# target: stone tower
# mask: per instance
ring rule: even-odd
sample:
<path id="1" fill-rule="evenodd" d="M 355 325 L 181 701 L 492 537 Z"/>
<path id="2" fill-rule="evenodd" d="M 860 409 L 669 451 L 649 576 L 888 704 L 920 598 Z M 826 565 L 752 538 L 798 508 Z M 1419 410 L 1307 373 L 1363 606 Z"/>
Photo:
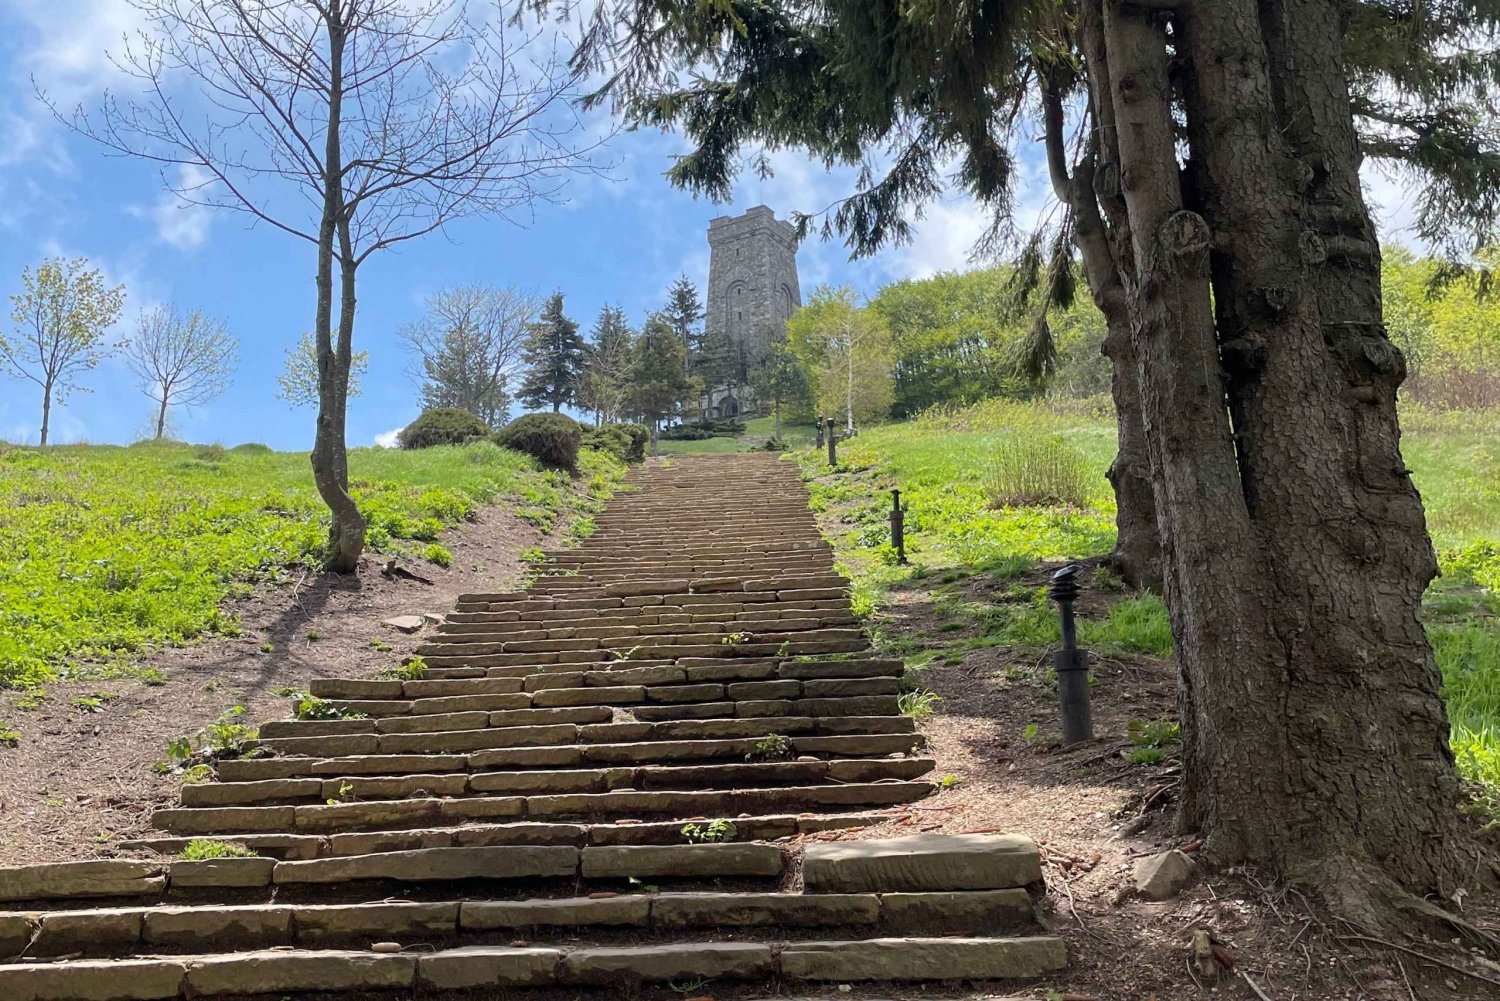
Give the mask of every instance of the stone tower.
<path id="1" fill-rule="evenodd" d="M 786 321 L 801 303 L 797 273 L 795 230 L 790 223 L 776 219 L 773 210 L 761 204 L 738 216 L 716 218 L 710 221 L 708 236 L 711 252 L 704 335 L 712 344 L 720 335 L 739 350 L 744 368 L 738 373 L 739 386 L 709 388 L 707 408 L 713 416 L 734 416 L 753 405 L 743 384 L 750 373 L 765 361 L 772 344 L 784 336 Z"/>

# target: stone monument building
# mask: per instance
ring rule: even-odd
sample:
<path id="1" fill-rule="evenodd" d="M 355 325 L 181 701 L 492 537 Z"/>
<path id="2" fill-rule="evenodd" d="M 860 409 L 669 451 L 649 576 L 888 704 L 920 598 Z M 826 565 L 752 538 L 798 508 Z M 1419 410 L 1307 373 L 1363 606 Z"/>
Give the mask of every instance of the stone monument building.
<path id="1" fill-rule="evenodd" d="M 773 210 L 761 204 L 740 215 L 715 218 L 709 224 L 710 265 L 705 322 L 705 342 L 729 344 L 736 355 L 734 377 L 728 384 L 706 388 L 702 407 L 708 417 L 734 417 L 757 410 L 749 374 L 765 363 L 773 344 L 784 338 L 786 321 L 802 303 L 797 274 L 795 229 L 790 223 L 776 219 Z"/>

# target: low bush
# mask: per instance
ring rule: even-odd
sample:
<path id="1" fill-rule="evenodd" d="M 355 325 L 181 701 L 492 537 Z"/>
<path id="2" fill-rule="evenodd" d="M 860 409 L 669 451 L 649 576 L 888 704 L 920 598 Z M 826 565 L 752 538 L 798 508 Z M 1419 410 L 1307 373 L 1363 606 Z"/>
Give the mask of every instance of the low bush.
<path id="1" fill-rule="evenodd" d="M 470 412 L 455 408 L 435 408 L 425 411 L 398 434 L 398 445 L 404 449 L 417 449 L 443 445 L 460 445 L 470 441 L 486 437 L 492 431 L 485 422 Z"/>
<path id="2" fill-rule="evenodd" d="M 1087 506 L 1092 484 L 1090 472 L 1083 456 L 1057 435 L 1022 432 L 1001 436 L 985 471 L 983 486 L 991 508 L 1063 505 L 1082 508 Z"/>
<path id="3" fill-rule="evenodd" d="M 267 444 L 256 442 L 246 442 L 232 447 L 230 451 L 235 453 L 244 454 L 253 454 L 260 455 L 272 453 L 273 449 Z"/>
<path id="4" fill-rule="evenodd" d="M 582 429 L 578 423 L 565 415 L 553 413 L 524 414 L 494 434 L 494 441 L 500 445 L 532 456 L 547 467 L 576 473 L 578 456 L 582 437 Z"/>
<path id="5" fill-rule="evenodd" d="M 607 423 L 597 427 L 584 429 L 581 438 L 581 446 L 607 452 L 626 463 L 635 463 L 643 461 L 650 438 L 649 428 L 641 424 Z"/>
<path id="6" fill-rule="evenodd" d="M 730 437 L 744 435 L 747 426 L 741 421 L 729 418 L 688 423 L 662 430 L 659 434 L 660 440 L 702 440 L 712 437 L 726 436 Z"/>

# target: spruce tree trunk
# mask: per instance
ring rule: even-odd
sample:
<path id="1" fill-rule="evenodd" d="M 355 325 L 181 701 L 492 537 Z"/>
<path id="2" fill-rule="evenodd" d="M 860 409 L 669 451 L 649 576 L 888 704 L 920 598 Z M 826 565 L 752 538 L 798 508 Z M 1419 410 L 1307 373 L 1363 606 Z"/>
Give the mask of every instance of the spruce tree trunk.
<path id="1" fill-rule="evenodd" d="M 1219 333 L 1253 548 L 1265 555 L 1253 594 L 1267 630 L 1236 658 L 1202 661 L 1197 706 L 1210 731 L 1199 734 L 1187 819 L 1210 832 L 1213 852 L 1226 861 L 1260 864 L 1322 891 L 1346 916 L 1372 928 L 1389 923 L 1400 888 L 1445 898 L 1471 877 L 1472 865 L 1461 850 L 1455 809 L 1459 792 L 1434 660 L 1419 619 L 1421 595 L 1437 569 L 1418 498 L 1399 452 L 1395 402 L 1404 363 L 1380 326 L 1378 252 L 1360 196 L 1337 10 L 1308 0 L 1199 0 L 1178 12 L 1178 45 L 1192 67 L 1184 92 L 1189 141 L 1204 214 L 1215 233 L 1213 276 Z M 1225 740 L 1224 721 L 1257 719 L 1250 741 Z M 1332 261 L 1319 225 L 1350 244 Z"/>
<path id="2" fill-rule="evenodd" d="M 1074 241 L 1080 252 L 1092 297 L 1106 320 L 1107 333 L 1102 352 L 1111 360 L 1111 391 L 1117 419 L 1117 454 L 1107 473 L 1115 493 L 1117 540 L 1109 561 L 1112 568 L 1129 586 L 1160 591 L 1162 587 L 1161 553 L 1143 419 L 1139 371 L 1131 334 L 1129 308 L 1119 268 L 1130 259 L 1122 211 L 1111 234 L 1101 211 L 1096 191 L 1097 167 L 1101 152 L 1099 141 L 1092 140 L 1070 176 L 1064 126 L 1062 73 L 1072 71 L 1057 66 L 1042 70 L 1045 141 L 1050 175 L 1055 194 L 1072 211 Z M 1098 17 L 1085 17 L 1084 33 L 1098 41 Z M 1113 116 L 1095 105 L 1094 116 L 1109 123 Z M 1101 80 L 1108 79 L 1101 53 L 1097 71 Z M 1112 162 L 1113 151 L 1104 154 Z"/>
<path id="3" fill-rule="evenodd" d="M 327 569 L 344 574 L 355 570 L 364 545 L 365 521 L 348 491 L 345 421 L 354 309 L 354 272 L 347 249 L 342 256 L 346 266 L 341 269 L 342 303 L 336 347 L 332 327 L 334 244 L 342 236 L 347 245 L 347 230 L 339 232 L 343 209 L 340 128 L 342 98 L 342 62 L 345 44 L 342 29 L 342 0 L 332 0 L 325 22 L 329 35 L 330 89 L 327 99 L 329 112 L 324 164 L 324 197 L 317 250 L 317 304 L 314 328 L 318 367 L 319 408 L 314 442 L 310 457 L 315 485 L 332 516 L 325 562 Z"/>
<path id="4" fill-rule="evenodd" d="M 1103 18 L 1096 28 L 1108 63 L 1090 67 L 1091 80 L 1105 79 L 1116 126 L 1119 178 L 1132 244 L 1132 267 L 1123 271 L 1131 311 L 1132 339 L 1140 368 L 1142 405 L 1163 556 L 1164 587 L 1180 666 L 1179 701 L 1184 749 L 1183 818 L 1187 825 L 1234 830 L 1246 821 L 1231 789 L 1215 787 L 1215 780 L 1257 782 L 1262 770 L 1253 765 L 1219 773 L 1227 764 L 1214 756 L 1217 748 L 1260 748 L 1280 728 L 1263 717 L 1277 709 L 1264 682 L 1283 667 L 1272 655 L 1270 629 L 1254 592 L 1265 580 L 1249 526 L 1223 395 L 1208 289 L 1208 230 L 1202 219 L 1183 208 L 1170 104 L 1165 31 L 1150 15 L 1112 0 L 1103 0 Z M 1221 698 L 1239 700 L 1245 711 L 1221 720 L 1215 712 L 1213 685 L 1219 685 Z M 1218 675 L 1227 672 L 1237 675 L 1226 683 Z"/>

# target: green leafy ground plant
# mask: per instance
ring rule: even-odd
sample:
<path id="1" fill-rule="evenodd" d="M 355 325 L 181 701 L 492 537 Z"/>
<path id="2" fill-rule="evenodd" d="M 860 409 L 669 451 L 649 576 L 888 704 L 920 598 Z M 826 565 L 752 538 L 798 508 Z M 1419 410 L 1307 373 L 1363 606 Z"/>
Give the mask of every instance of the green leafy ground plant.
<path id="1" fill-rule="evenodd" d="M 930 412 L 907 422 L 864 429 L 857 439 L 840 445 L 840 471 L 830 475 L 824 453 L 805 447 L 791 456 L 801 465 L 815 511 L 822 513 L 842 571 L 852 578 L 856 605 L 883 651 L 918 667 L 940 660 L 957 663 L 969 650 L 1007 646 L 1034 656 L 1057 643 L 1057 616 L 1040 589 L 1022 589 L 980 602 L 970 598 L 965 583 L 980 577 L 988 590 L 1042 564 L 1105 556 L 1113 546 L 1114 503 L 1104 474 L 1115 452 L 1114 428 L 1110 410 L 1087 401 L 1029 403 L 994 398 L 964 409 Z M 1452 731 L 1450 739 L 1462 776 L 1470 781 L 1477 810 L 1500 818 L 1500 480 L 1494 476 L 1500 432 L 1500 411 L 1442 412 L 1403 403 L 1403 452 L 1423 499 L 1442 574 L 1428 591 L 1424 614 L 1443 684 Z M 1079 643 L 1100 656 L 1171 656 L 1170 625 L 1161 599 L 1147 594 L 1115 602 L 1105 617 L 1081 616 Z M 893 589 L 910 587 L 927 591 L 944 622 L 962 626 L 927 636 L 885 627 L 880 617 Z M 1028 464 L 1056 466 L 1060 447 L 1070 472 L 1076 455 L 1090 486 L 1035 504 L 995 504 L 997 483 L 1074 481 Z M 910 564 L 896 564 L 889 546 L 889 489 L 898 485 L 907 504 L 906 541 Z M 1167 756 L 1159 743 L 1126 752 L 1144 758 Z M 1043 449 L 1016 448 L 1017 440 L 1049 442 Z M 1009 463 L 1003 480 L 996 475 L 995 455 Z"/>
<path id="2" fill-rule="evenodd" d="M 74 665 L 137 654 L 153 644 L 183 642 L 202 635 L 235 633 L 235 625 L 220 608 L 235 586 L 280 579 L 291 566 L 318 563 L 327 529 L 326 515 L 313 489 L 306 454 L 148 443 L 134 446 L 60 446 L 44 450 L 0 446 L 0 651 L 0 687 L 28 687 L 54 679 Z M 580 457 L 588 488 L 576 489 L 567 475 L 541 469 L 532 458 L 483 442 L 416 450 L 352 449 L 349 454 L 352 493 L 369 521 L 367 543 L 377 551 L 422 553 L 415 543 L 432 543 L 445 528 L 469 519 L 481 504 L 500 503 L 519 510 L 532 523 L 549 530 L 559 519 L 594 511 L 624 473 L 624 465 L 611 456 L 586 449 Z"/>

